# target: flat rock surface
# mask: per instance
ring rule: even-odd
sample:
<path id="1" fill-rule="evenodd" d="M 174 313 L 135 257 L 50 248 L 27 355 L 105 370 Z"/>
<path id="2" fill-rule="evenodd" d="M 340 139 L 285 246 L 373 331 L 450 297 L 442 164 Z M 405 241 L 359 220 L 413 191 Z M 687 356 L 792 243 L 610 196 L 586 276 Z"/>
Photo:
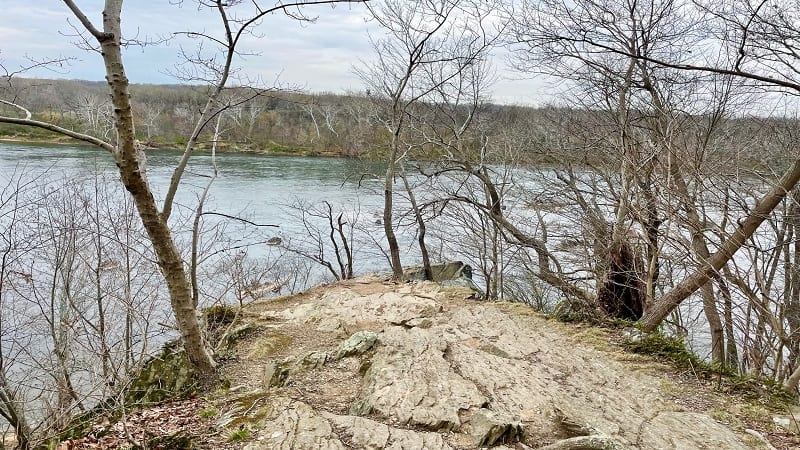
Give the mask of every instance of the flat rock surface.
<path id="1" fill-rule="evenodd" d="M 358 279 L 290 298 L 257 302 L 248 308 L 248 319 L 262 324 L 264 332 L 241 341 L 223 372 L 234 384 L 268 393 L 243 414 L 238 426 L 252 431 L 242 445 L 246 449 L 470 449 L 489 438 L 495 448 L 540 448 L 588 435 L 621 449 L 736 449 L 762 448 L 742 430 L 716 421 L 708 411 L 691 410 L 678 400 L 669 380 L 660 374 L 661 366 L 607 345 L 596 344 L 567 326 L 544 318 L 525 305 L 482 302 L 468 299 L 472 291 L 425 282 L 394 284 L 375 279 Z M 292 372 L 281 387 L 270 386 L 263 374 L 276 362 L 317 352 L 336 355 L 342 344 L 355 335 L 351 342 L 378 335 L 373 344 L 340 359 L 330 357 L 323 365 Z"/>

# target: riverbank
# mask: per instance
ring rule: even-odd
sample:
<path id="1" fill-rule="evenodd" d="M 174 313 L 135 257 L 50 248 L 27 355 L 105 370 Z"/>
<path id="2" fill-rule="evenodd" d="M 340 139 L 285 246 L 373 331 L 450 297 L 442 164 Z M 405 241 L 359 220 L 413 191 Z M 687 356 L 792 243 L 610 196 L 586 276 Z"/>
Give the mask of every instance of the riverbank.
<path id="1" fill-rule="evenodd" d="M 323 157 L 353 159 L 353 156 L 348 156 L 342 152 L 324 151 L 301 147 L 292 147 L 274 143 L 265 148 L 255 148 L 238 144 L 232 144 L 220 143 L 217 150 L 221 153 L 236 153 L 273 156 Z M 43 137 L 14 135 L 16 136 L 0 136 L 0 143 L 31 145 L 51 145 L 92 146 L 85 142 L 64 136 Z M 146 144 L 148 150 L 179 152 L 184 150 L 184 144 L 176 143 L 168 143 L 152 142 Z M 211 152 L 211 143 L 198 143 L 195 151 L 204 152 Z"/>

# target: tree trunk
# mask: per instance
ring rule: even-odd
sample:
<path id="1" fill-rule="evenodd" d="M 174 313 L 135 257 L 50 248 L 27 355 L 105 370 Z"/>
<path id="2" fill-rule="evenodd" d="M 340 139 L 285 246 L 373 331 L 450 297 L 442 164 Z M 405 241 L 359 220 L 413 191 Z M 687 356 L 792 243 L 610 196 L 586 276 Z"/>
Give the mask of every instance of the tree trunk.
<path id="1" fill-rule="evenodd" d="M 122 61 L 120 16 L 122 0 L 108 0 L 103 14 L 104 32 L 95 35 L 100 43 L 106 71 L 106 78 L 111 91 L 118 141 L 115 155 L 123 184 L 130 193 L 155 252 L 168 288 L 171 304 L 188 358 L 200 377 L 204 379 L 212 377 L 215 372 L 215 363 L 205 345 L 196 311 L 192 299 L 191 290 L 181 255 L 175 244 L 166 220 L 160 215 L 145 174 L 144 152 L 136 147 L 135 134 L 129 92 L 129 84 Z"/>
<path id="2" fill-rule="evenodd" d="M 782 387 L 784 391 L 791 394 L 796 395 L 798 391 L 798 384 L 800 384 L 800 364 L 797 365 L 791 375 L 787 378 Z"/>
<path id="3" fill-rule="evenodd" d="M 717 252 L 709 258 L 707 262 L 699 267 L 689 276 L 670 291 L 648 311 L 640 321 L 645 331 L 650 332 L 654 331 L 668 315 L 693 293 L 705 284 L 716 273 L 721 269 L 753 234 L 774 209 L 794 187 L 800 179 L 800 158 L 793 164 L 775 185 L 763 196 L 749 215 L 739 223 L 738 227 L 730 237 L 722 244 Z"/>
<path id="4" fill-rule="evenodd" d="M 402 168 L 402 172 L 401 176 L 413 210 L 418 227 L 418 240 L 422 261 L 425 280 L 433 280 L 433 276 L 431 268 L 430 258 L 425 241 L 426 231 L 426 225 L 412 189 L 407 179 L 405 168 Z"/>
<path id="5" fill-rule="evenodd" d="M 608 317 L 618 319 L 637 320 L 642 317 L 646 296 L 646 287 L 642 280 L 642 262 L 633 245 L 625 239 L 620 239 L 609 246 L 607 256 L 607 269 L 603 283 L 598 287 L 597 302 Z"/>
<path id="6" fill-rule="evenodd" d="M 393 222 L 393 185 L 395 174 L 397 151 L 397 136 L 393 135 L 391 147 L 385 179 L 384 192 L 384 206 L 383 221 L 384 229 L 389 247 L 390 259 L 393 275 L 393 279 L 397 281 L 402 281 L 404 277 L 403 270 L 400 258 L 399 245 L 394 231 Z"/>
<path id="7" fill-rule="evenodd" d="M 680 170 L 679 164 L 671 163 L 670 169 L 676 187 L 686 212 L 688 225 L 691 236 L 692 249 L 700 266 L 704 265 L 710 257 L 710 252 L 704 235 L 702 222 L 689 192 L 687 184 Z M 721 365 L 725 365 L 725 356 L 724 331 L 718 309 L 717 310 L 712 278 L 701 287 L 701 295 L 704 313 L 709 325 L 709 329 L 711 337 L 711 347 L 712 361 Z"/>
<path id="8" fill-rule="evenodd" d="M 731 293 L 723 277 L 717 277 L 719 287 L 719 291 L 724 300 L 724 315 L 725 337 L 725 363 L 726 367 L 738 370 L 738 366 L 739 358 L 734 329 L 733 312 L 733 302 Z"/>

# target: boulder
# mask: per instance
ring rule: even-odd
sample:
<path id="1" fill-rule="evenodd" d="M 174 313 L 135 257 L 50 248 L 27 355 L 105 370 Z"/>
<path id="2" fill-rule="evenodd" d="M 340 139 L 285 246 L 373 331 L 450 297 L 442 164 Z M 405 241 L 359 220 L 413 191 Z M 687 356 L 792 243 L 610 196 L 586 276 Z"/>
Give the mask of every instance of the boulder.
<path id="1" fill-rule="evenodd" d="M 363 354 L 372 348 L 378 340 L 378 334 L 370 331 L 358 331 L 341 344 L 335 354 L 335 359 L 340 359 L 345 357 Z"/>
<path id="2" fill-rule="evenodd" d="M 454 280 L 460 278 L 472 279 L 472 270 L 470 266 L 460 261 L 449 262 L 431 265 L 432 281 L 440 282 Z M 404 268 L 404 276 L 406 280 L 425 280 L 425 274 L 423 265 L 421 265 Z"/>

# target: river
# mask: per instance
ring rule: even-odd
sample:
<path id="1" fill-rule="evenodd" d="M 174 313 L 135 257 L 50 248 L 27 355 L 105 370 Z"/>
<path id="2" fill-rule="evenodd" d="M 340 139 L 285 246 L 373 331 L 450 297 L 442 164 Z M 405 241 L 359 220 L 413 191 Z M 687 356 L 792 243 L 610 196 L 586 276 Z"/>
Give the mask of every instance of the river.
<path id="1" fill-rule="evenodd" d="M 350 159 L 276 156 L 239 153 L 217 154 L 218 177 L 214 180 L 204 211 L 244 218 L 253 223 L 274 225 L 269 232 L 283 239 L 299 238 L 307 233 L 301 220 L 294 216 L 299 212 L 288 205 L 296 204 L 319 205 L 325 201 L 330 202 L 336 212 L 343 212 L 346 216 L 359 215 L 367 232 L 378 242 L 382 237 L 382 228 L 376 222 L 382 210 L 382 194 L 378 176 L 383 169 L 379 164 Z M 98 173 L 110 180 L 117 179 L 117 172 L 112 157 L 104 151 L 87 146 L 0 143 L 0 179 L 10 177 L 14 172 L 23 173 L 26 178 L 40 177 L 45 180 L 64 178 L 75 179 L 96 177 Z M 198 198 L 209 181 L 212 170 L 211 153 L 196 153 L 191 159 L 176 198 L 176 204 L 183 208 L 183 215 L 190 215 L 198 203 Z M 147 173 L 157 201 L 163 201 L 170 178 L 181 154 L 176 151 L 150 150 L 147 156 Z M 389 270 L 388 264 L 378 251 L 366 252 L 369 256 L 356 268 L 356 272 Z"/>
<path id="2" fill-rule="evenodd" d="M 279 224 L 282 228 L 291 229 L 293 225 L 280 221 L 284 215 L 282 207 L 299 198 L 314 203 L 325 200 L 338 204 L 355 204 L 359 202 L 365 207 L 377 211 L 380 207 L 380 198 L 375 193 L 376 184 L 372 176 L 381 168 L 377 165 L 349 159 L 272 156 L 237 153 L 233 154 L 220 154 L 216 157 L 219 174 L 214 183 L 206 209 L 232 215 L 245 213 L 254 222 Z M 50 177 L 90 177 L 99 172 L 116 177 L 116 169 L 112 157 L 104 151 L 83 146 L 0 143 L 0 175 L 7 176 L 16 169 L 30 175 L 46 174 Z M 177 197 L 177 203 L 192 207 L 211 173 L 211 154 L 199 153 L 192 157 Z M 147 173 L 157 199 L 163 199 L 172 172 L 181 154 L 174 151 L 148 151 Z"/>

